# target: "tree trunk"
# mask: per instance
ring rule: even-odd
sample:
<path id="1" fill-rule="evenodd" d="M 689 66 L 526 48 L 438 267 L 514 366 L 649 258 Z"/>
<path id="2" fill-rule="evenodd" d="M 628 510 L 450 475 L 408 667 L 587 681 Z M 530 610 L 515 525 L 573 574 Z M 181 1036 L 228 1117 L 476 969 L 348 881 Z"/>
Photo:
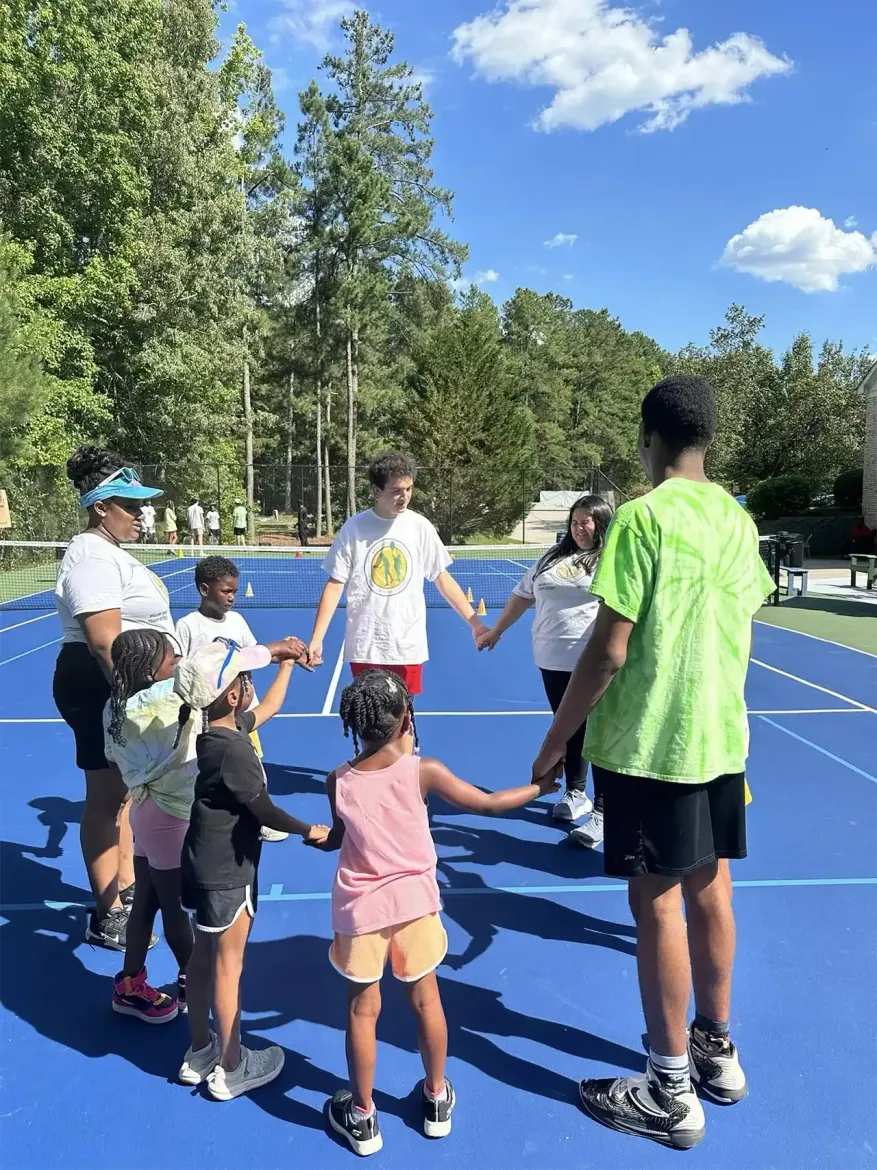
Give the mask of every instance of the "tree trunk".
<path id="1" fill-rule="evenodd" d="M 248 335 L 246 325 L 244 329 L 243 402 L 245 429 L 246 495 L 248 519 L 248 538 L 251 543 L 255 543 L 255 518 L 253 448 L 254 450 L 253 417 L 250 381 L 250 366 L 248 350 Z"/>
<path id="2" fill-rule="evenodd" d="M 358 354 L 359 338 L 358 327 L 348 327 L 346 348 L 347 368 L 347 516 L 352 516 L 357 512 L 356 489 L 357 427 L 358 381 Z"/>
<path id="3" fill-rule="evenodd" d="M 321 381 L 318 374 L 316 386 L 316 459 L 315 463 L 316 479 L 316 518 L 315 537 L 319 539 L 322 535 L 323 506 L 322 489 L 323 485 L 322 474 L 322 461 L 323 457 L 322 438 L 322 390 Z"/>
<path id="4" fill-rule="evenodd" d="M 330 468 L 330 446 L 329 437 L 331 433 L 331 412 L 332 388 L 329 384 L 326 388 L 326 440 L 324 444 L 324 460 L 323 464 L 324 486 L 324 495 L 326 518 L 326 534 L 330 537 L 334 537 L 334 524 L 332 504 Z"/>
<path id="5" fill-rule="evenodd" d="M 286 474 L 285 485 L 284 509 L 287 515 L 291 514 L 293 510 L 293 490 L 292 486 L 294 450 L 293 445 L 295 376 L 291 370 L 288 381 L 287 422 Z"/>

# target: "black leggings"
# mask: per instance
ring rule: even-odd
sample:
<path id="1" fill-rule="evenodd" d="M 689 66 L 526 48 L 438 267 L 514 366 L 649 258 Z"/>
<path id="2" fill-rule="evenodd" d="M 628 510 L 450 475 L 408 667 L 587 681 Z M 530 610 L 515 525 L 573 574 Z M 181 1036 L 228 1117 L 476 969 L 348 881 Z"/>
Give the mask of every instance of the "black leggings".
<path id="1" fill-rule="evenodd" d="M 586 788 L 587 772 L 587 765 L 582 756 L 586 729 L 586 720 L 567 742 L 567 746 L 564 771 L 568 791 L 584 792 Z M 552 711 L 556 713 L 570 681 L 571 672 L 541 669 L 544 689 Z M 602 791 L 598 789 L 595 775 L 595 803 L 602 808 Z"/>

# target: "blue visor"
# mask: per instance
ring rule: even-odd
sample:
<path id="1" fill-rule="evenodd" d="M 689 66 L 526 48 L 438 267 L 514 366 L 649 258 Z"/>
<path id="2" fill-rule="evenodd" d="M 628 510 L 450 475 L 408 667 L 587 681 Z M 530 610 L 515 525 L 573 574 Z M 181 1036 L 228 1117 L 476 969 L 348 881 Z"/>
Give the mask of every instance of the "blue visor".
<path id="1" fill-rule="evenodd" d="M 129 467 L 123 467 L 112 473 L 92 490 L 80 495 L 80 505 L 86 509 L 98 501 L 116 497 L 130 499 L 151 499 L 164 495 L 161 489 L 147 487 L 142 484 L 136 470 Z"/>

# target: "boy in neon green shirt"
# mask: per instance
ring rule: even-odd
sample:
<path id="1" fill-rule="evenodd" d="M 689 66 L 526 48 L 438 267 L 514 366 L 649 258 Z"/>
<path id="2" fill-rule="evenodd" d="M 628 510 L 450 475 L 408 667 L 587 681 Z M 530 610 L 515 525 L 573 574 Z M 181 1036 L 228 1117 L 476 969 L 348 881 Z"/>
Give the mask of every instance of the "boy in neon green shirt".
<path id="1" fill-rule="evenodd" d="M 676 1148 L 690 1148 L 704 1137 L 705 1117 L 691 1080 L 709 1100 L 730 1105 L 749 1092 L 729 1030 L 734 931 L 728 858 L 746 857 L 745 798 L 746 715 L 744 697 L 753 616 L 775 586 L 759 555 L 757 532 L 751 519 L 729 494 L 706 478 L 703 458 L 715 431 L 716 411 L 713 389 L 701 378 L 679 374 L 656 385 L 643 401 L 639 454 L 655 490 L 617 510 L 591 589 L 603 602 L 591 640 L 581 658 L 533 770 L 544 777 L 562 758 L 567 733 L 588 718 L 585 750 L 605 792 L 604 866 L 606 873 L 628 879 L 630 904 L 638 925 L 638 973 L 651 1048 L 644 1076 L 581 1082 L 580 1094 L 583 1110 L 604 1125 Z M 693 976 L 696 1016 L 688 1033 L 685 1021 Z"/>

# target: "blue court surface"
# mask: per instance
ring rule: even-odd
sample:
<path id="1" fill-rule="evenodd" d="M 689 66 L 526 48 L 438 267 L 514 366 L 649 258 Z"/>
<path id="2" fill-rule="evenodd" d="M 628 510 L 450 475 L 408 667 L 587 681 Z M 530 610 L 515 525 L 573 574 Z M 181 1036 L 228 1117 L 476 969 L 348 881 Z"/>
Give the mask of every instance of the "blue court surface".
<path id="1" fill-rule="evenodd" d="M 0 610 L 2 798 L 2 1164 L 17 1170 L 173 1170 L 350 1166 L 356 1156 L 325 1131 L 324 1102 L 344 1082 L 345 987 L 328 963 L 329 892 L 335 860 L 290 842 L 265 846 L 260 876 L 262 895 L 246 959 L 243 992 L 245 1029 L 251 1043 L 281 1043 L 287 1062 L 277 1082 L 231 1103 L 217 1103 L 173 1079 L 189 1040 L 184 1018 L 153 1029 L 110 1011 L 111 979 L 120 958 L 84 944 L 87 894 L 77 838 L 84 786 L 73 762 L 72 738 L 51 704 L 51 678 L 60 630 L 52 613 Z M 752 726 L 750 858 L 735 865 L 738 942 L 732 1026 L 751 1085 L 751 1097 L 732 1109 L 707 1106 L 707 1137 L 685 1164 L 719 1170 L 854 1170 L 877 1162 L 874 1028 L 877 789 L 877 657 L 761 624 L 747 690 Z M 572 848 L 550 820 L 548 800 L 501 819 L 482 819 L 439 806 L 431 810 L 451 948 L 439 978 L 450 1029 L 450 1073 L 459 1094 L 453 1134 L 435 1143 L 420 1134 L 415 1088 L 421 1076 L 413 1021 L 391 976 L 385 982 L 377 1083 L 385 1145 L 375 1162 L 393 1170 L 445 1167 L 629 1170 L 670 1165 L 676 1153 L 607 1131 L 586 1119 L 576 1107 L 578 1078 L 644 1068 L 633 931 L 623 885 L 602 876 L 601 855 Z M 474 783 L 493 788 L 524 782 L 549 718 L 523 620 L 491 655 L 476 655 L 468 632 L 449 610 L 429 610 L 432 655 L 417 716 L 422 748 Z M 339 663 L 343 620 L 339 614 L 325 646 L 326 665 L 313 675 L 296 671 L 284 713 L 263 730 L 270 791 L 291 813 L 325 821 L 324 775 L 350 753 L 335 712 L 346 673 Z M 313 614 L 307 608 L 246 611 L 257 637 L 309 636 Z M 175 974 L 172 956 L 161 941 L 148 960 L 152 983 L 169 983 Z M 521 567 L 509 564 L 505 595 Z"/>

